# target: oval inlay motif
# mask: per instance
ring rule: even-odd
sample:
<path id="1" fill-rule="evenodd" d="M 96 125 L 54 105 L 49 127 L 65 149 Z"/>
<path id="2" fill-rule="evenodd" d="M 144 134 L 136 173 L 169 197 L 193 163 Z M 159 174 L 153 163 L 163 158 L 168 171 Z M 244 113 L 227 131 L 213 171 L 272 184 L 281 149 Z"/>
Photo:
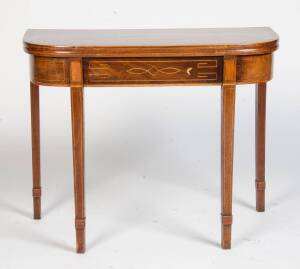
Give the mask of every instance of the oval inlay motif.
<path id="1" fill-rule="evenodd" d="M 181 71 L 179 68 L 171 67 L 157 68 L 156 66 L 150 65 L 149 65 L 150 66 L 149 68 L 137 67 L 131 68 L 125 71 L 128 72 L 126 73 L 137 75 L 145 74 L 147 73 L 151 75 L 152 76 L 154 76 L 159 73 L 170 75 L 176 74 L 180 72 Z"/>

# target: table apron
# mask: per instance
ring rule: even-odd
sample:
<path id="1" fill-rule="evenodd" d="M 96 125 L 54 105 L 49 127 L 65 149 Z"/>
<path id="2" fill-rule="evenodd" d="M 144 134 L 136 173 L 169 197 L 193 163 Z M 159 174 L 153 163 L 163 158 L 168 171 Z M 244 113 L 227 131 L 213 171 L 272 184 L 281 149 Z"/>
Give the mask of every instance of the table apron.
<path id="1" fill-rule="evenodd" d="M 99 57 L 93 58 L 82 58 L 82 63 L 83 82 L 84 86 L 148 86 L 187 85 L 223 85 L 223 69 L 224 57 L 216 56 L 211 57 L 194 57 L 138 58 L 103 58 Z M 43 57 L 31 55 L 31 81 L 38 85 L 55 86 L 70 86 L 70 64 L 72 58 Z M 272 77 L 272 54 L 263 54 L 261 55 L 237 56 L 236 84 L 251 84 L 265 82 L 269 81 Z"/>

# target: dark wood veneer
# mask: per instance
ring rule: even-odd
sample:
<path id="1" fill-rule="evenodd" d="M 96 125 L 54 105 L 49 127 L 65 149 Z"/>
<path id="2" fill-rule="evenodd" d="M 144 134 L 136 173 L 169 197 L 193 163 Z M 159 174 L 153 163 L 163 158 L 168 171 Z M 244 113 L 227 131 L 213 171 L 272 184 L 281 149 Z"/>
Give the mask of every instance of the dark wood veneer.
<path id="1" fill-rule="evenodd" d="M 89 86 L 110 85 L 139 84 L 183 84 L 187 83 L 192 84 L 200 84 L 221 83 L 222 79 L 222 65 L 223 57 L 203 57 L 201 58 L 121 58 L 117 59 L 107 58 L 102 59 L 96 58 L 89 58 L 84 60 L 84 84 Z"/>
<path id="2" fill-rule="evenodd" d="M 31 62 L 31 78 L 30 82 L 31 96 L 33 187 L 34 218 L 39 219 L 41 215 L 40 139 L 39 114 L 39 85 L 56 86 L 68 86 L 71 90 L 71 103 L 74 179 L 75 207 L 75 220 L 77 252 L 82 254 L 85 250 L 85 217 L 84 184 L 84 86 L 116 86 L 193 85 L 222 86 L 221 95 L 222 104 L 221 125 L 221 220 L 222 236 L 221 245 L 223 249 L 231 248 L 233 157 L 235 101 L 236 85 L 241 84 L 256 84 L 256 211 L 265 211 L 265 135 L 266 113 L 266 84 L 272 77 L 273 52 L 278 48 L 278 37 L 270 28 L 264 27 L 256 28 L 194 29 L 128 30 L 28 30 L 24 37 L 24 50 L 30 54 Z"/>

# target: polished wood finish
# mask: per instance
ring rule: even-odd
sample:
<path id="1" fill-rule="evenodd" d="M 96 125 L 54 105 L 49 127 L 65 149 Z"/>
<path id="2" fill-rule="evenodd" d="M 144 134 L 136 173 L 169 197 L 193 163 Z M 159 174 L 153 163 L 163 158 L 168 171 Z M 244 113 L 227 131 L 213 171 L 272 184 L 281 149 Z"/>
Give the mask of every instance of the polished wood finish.
<path id="1" fill-rule="evenodd" d="M 81 59 L 73 59 L 70 64 L 71 97 L 72 130 L 73 150 L 74 179 L 75 207 L 75 225 L 76 231 L 77 253 L 85 253 L 85 213 L 84 190 L 84 101 L 84 97 L 82 67 L 82 63 Z"/>
<path id="2" fill-rule="evenodd" d="M 41 219 L 41 179 L 40 156 L 40 126 L 39 91 L 39 86 L 31 82 L 30 83 L 31 108 L 31 121 L 32 143 L 32 165 L 33 187 L 32 191 L 33 199 L 34 215 L 34 219 Z"/>
<path id="3" fill-rule="evenodd" d="M 77 252 L 81 253 L 85 251 L 84 166 L 84 102 L 83 98 L 85 86 L 97 87 L 110 86 L 142 86 L 193 85 L 222 86 L 221 143 L 221 225 L 222 236 L 221 243 L 222 248 L 227 249 L 231 247 L 232 205 L 235 95 L 236 86 L 240 84 L 256 84 L 256 175 L 257 211 L 263 211 L 265 207 L 264 203 L 265 197 L 265 126 L 266 84 L 272 77 L 273 53 L 278 48 L 278 37 L 270 28 L 263 27 L 259 28 L 189 29 L 141 30 L 28 30 L 24 37 L 24 50 L 30 54 L 31 75 L 32 129 L 33 155 L 34 213 L 36 218 L 40 217 L 40 174 L 38 85 L 71 87 L 71 95 L 75 207 L 75 224 L 76 230 Z"/>
<path id="4" fill-rule="evenodd" d="M 41 85 L 49 85 L 54 86 L 52 85 L 63 86 L 70 86 L 69 68 L 70 68 L 69 60 L 62 58 L 57 58 L 35 57 L 31 57 L 31 81 Z"/>
<path id="5" fill-rule="evenodd" d="M 231 248 L 231 236 L 232 214 L 232 188 L 233 166 L 234 133 L 235 100 L 236 82 L 236 65 L 237 61 L 236 56 L 226 56 L 224 59 L 224 69 L 222 93 L 221 125 L 221 206 L 222 210 L 221 214 L 222 226 L 222 237 L 221 244 L 222 248 L 227 249 Z"/>
<path id="6" fill-rule="evenodd" d="M 256 182 L 256 209 L 259 213 L 265 211 L 265 147 L 266 125 L 266 83 L 260 83 L 256 85 Z"/>
<path id="7" fill-rule="evenodd" d="M 237 57 L 237 79 L 236 77 L 237 84 L 254 84 L 264 82 L 271 80 L 272 76 L 272 54 L 262 54 L 264 55 L 246 56 L 241 56 Z"/>
<path id="8" fill-rule="evenodd" d="M 119 86 L 160 85 L 222 85 L 223 61 L 223 57 L 189 57 L 166 58 L 83 58 L 84 86 L 94 87 L 103 86 Z M 39 85 L 58 86 L 70 86 L 69 71 L 70 67 L 69 58 L 45 57 L 31 56 L 31 81 Z M 263 54 L 265 55 L 243 56 L 237 56 L 237 78 L 236 84 L 254 84 L 269 81 L 272 77 L 272 54 Z"/>
<path id="9" fill-rule="evenodd" d="M 277 47 L 278 36 L 269 27 L 252 27 L 250 28 L 223 28 L 191 29 L 171 29 L 115 30 L 44 30 L 32 29 L 27 31 L 24 37 L 24 45 L 27 52 L 38 56 L 63 57 L 158 57 L 199 56 L 250 55 L 267 54 L 273 52 Z"/>
<path id="10" fill-rule="evenodd" d="M 192 84 L 220 84 L 222 81 L 222 65 L 223 57 L 203 57 L 201 58 L 182 58 L 178 59 L 170 58 L 157 59 L 139 58 L 101 59 L 97 58 L 85 59 L 84 64 L 84 84 L 88 86 L 101 86 L 105 85 L 109 86 L 116 85 L 126 85 L 130 84 L 134 85 L 157 84 Z"/>

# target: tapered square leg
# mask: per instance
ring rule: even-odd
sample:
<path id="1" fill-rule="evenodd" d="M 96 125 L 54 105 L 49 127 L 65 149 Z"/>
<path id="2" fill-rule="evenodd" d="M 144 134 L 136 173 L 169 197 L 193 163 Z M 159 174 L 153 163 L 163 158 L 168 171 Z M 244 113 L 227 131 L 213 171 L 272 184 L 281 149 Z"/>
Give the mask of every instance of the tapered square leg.
<path id="1" fill-rule="evenodd" d="M 33 201 L 34 219 L 41 219 L 41 180 L 40 157 L 40 122 L 39 99 L 39 86 L 30 81 L 30 86 L 31 108 L 31 125 L 32 147 L 32 168 L 33 186 L 32 193 L 33 197 Z"/>
<path id="2" fill-rule="evenodd" d="M 222 91 L 221 127 L 221 245 L 223 249 L 231 249 L 231 238 L 232 216 L 232 195 L 233 163 L 234 141 L 234 129 L 235 107 L 235 97 L 236 87 L 235 83 L 236 75 L 236 57 L 229 56 L 224 58 L 224 75 Z"/>
<path id="3" fill-rule="evenodd" d="M 85 250 L 85 216 L 84 193 L 84 135 L 83 102 L 83 88 L 71 88 L 71 97 L 72 119 L 73 152 L 74 189 L 75 199 L 75 224 L 76 232 L 77 252 L 82 254 Z"/>
<path id="4" fill-rule="evenodd" d="M 80 59 L 71 60 L 70 67 L 71 95 L 71 104 L 72 126 L 73 155 L 74 186 L 75 206 L 75 221 L 76 237 L 77 253 L 85 253 L 85 212 L 84 189 L 84 95 L 84 90 L 82 84 L 82 63 Z"/>
<path id="5" fill-rule="evenodd" d="M 221 158 L 221 182 L 222 204 L 222 212 L 221 216 L 222 224 L 222 239 L 221 244 L 223 249 L 229 249 L 231 246 L 231 236 L 232 214 L 232 188 L 233 166 L 233 158 L 234 136 L 234 129 L 235 95 L 235 86 L 223 86 L 222 93 L 222 127 Z"/>
<path id="6" fill-rule="evenodd" d="M 265 211 L 265 146 L 266 124 L 266 83 L 260 83 L 256 85 L 256 178 L 255 182 L 256 188 L 256 209 L 259 213 Z"/>

